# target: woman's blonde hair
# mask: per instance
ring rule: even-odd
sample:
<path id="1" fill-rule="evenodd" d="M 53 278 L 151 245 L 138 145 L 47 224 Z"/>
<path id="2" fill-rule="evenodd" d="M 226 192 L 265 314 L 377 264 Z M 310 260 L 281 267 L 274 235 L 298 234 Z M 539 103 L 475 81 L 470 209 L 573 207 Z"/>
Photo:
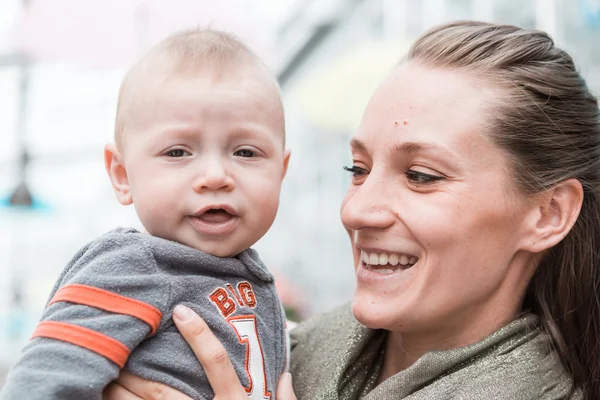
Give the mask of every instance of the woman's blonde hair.
<path id="1" fill-rule="evenodd" d="M 551 337 L 565 367 L 573 377 L 576 387 L 582 388 L 588 399 L 600 399 L 600 112 L 597 101 L 578 72 L 570 55 L 555 46 L 553 41 L 546 33 L 512 26 L 477 22 L 457 22 L 435 28 L 419 38 L 409 51 L 408 60 L 440 68 L 460 69 L 500 89 L 500 95 L 488 123 L 487 132 L 492 141 L 508 155 L 514 186 L 526 195 L 540 193 L 569 178 L 579 179 L 584 189 L 583 207 L 575 224 L 567 237 L 544 255 L 529 286 L 523 309 L 538 314 L 545 330 Z"/>

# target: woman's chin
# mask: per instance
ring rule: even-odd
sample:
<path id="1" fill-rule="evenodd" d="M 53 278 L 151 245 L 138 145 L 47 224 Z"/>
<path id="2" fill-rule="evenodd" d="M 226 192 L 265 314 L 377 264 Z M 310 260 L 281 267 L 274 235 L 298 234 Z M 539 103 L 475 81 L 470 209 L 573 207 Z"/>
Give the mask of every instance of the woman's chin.
<path id="1" fill-rule="evenodd" d="M 371 329 L 390 329 L 393 323 L 394 316 L 390 315 L 391 307 L 387 306 L 369 296 L 362 296 L 359 294 L 355 293 L 352 299 L 352 312 L 357 321 L 363 325 Z"/>

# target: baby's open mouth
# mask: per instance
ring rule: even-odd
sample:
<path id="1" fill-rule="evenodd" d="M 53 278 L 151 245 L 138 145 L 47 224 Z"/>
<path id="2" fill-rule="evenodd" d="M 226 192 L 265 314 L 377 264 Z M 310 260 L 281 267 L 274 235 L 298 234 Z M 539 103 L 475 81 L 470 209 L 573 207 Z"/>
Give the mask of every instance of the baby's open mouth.
<path id="1" fill-rule="evenodd" d="M 231 233 L 238 226 L 240 219 L 236 209 L 226 204 L 225 205 L 217 204 L 218 205 L 207 206 L 190 216 L 188 220 L 196 231 L 201 234 L 212 236 L 217 235 L 217 236 Z"/>
<path id="2" fill-rule="evenodd" d="M 236 217 L 230 213 L 222 208 L 216 209 L 210 209 L 194 217 L 197 218 L 205 222 L 210 223 L 221 223 L 226 222 L 231 219 Z"/>

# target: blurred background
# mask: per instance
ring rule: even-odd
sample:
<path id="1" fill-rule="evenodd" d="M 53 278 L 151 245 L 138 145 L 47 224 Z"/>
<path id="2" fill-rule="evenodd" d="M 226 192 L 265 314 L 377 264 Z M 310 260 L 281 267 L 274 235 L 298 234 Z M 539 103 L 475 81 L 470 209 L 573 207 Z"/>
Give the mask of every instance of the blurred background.
<path id="1" fill-rule="evenodd" d="M 278 279 L 279 290 L 291 317 L 299 320 L 349 301 L 353 287 L 353 269 L 347 237 L 339 221 L 339 206 L 350 178 L 341 166 L 350 164 L 347 142 L 357 126 L 371 92 L 419 34 L 436 24 L 459 19 L 478 19 L 540 28 L 551 33 L 558 44 L 571 52 L 596 96 L 600 91 L 600 0 L 218 0 L 0 0 L 0 383 L 35 326 L 55 280 L 74 253 L 88 241 L 117 226 L 141 227 L 132 207 L 122 207 L 116 202 L 103 166 L 103 145 L 112 139 L 117 93 L 125 69 L 147 48 L 170 33 L 190 27 L 207 26 L 236 33 L 267 62 L 281 83 L 286 111 L 287 139 L 293 154 L 282 193 L 280 210 L 272 230 L 255 246 Z"/>

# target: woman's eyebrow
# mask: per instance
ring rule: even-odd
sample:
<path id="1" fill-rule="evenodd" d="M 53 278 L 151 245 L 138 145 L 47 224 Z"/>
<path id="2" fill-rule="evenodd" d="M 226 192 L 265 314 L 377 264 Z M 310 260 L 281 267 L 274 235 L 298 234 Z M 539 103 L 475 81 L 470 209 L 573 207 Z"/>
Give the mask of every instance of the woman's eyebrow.
<path id="1" fill-rule="evenodd" d="M 353 138 L 352 138 L 349 143 L 351 148 L 356 151 L 361 151 L 366 152 L 366 147 L 363 142 L 362 143 L 359 139 Z"/>
<path id="2" fill-rule="evenodd" d="M 392 152 L 402 153 L 405 155 L 409 155 L 426 152 L 432 152 L 439 153 L 446 156 L 451 157 L 455 157 L 455 154 L 451 151 L 444 147 L 434 144 L 418 142 L 403 142 L 394 144 L 391 147 Z"/>
<path id="3" fill-rule="evenodd" d="M 403 142 L 401 143 L 396 143 L 390 146 L 390 150 L 394 153 L 401 153 L 403 156 L 429 152 L 440 155 L 449 160 L 456 160 L 457 156 L 455 153 L 443 146 L 438 145 L 434 143 L 412 142 Z M 350 146 L 353 151 L 367 152 L 366 146 L 363 142 L 356 138 L 350 139 Z"/>

